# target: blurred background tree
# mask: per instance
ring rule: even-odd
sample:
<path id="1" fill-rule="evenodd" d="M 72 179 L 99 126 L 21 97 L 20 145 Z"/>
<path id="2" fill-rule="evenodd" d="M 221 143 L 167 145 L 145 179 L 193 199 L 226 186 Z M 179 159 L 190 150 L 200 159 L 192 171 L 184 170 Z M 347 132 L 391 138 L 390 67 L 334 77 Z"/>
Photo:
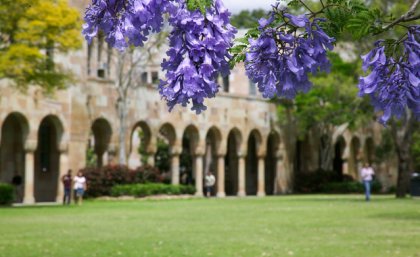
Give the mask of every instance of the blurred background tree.
<path id="1" fill-rule="evenodd" d="M 31 84 L 40 86 L 48 92 L 56 88 L 63 88 L 71 79 L 71 73 L 67 72 L 55 62 L 54 55 L 57 53 L 61 54 L 78 49 L 82 46 L 82 40 L 80 31 L 81 27 L 81 22 L 78 10 L 69 6 L 66 0 L 0 0 L 0 78 L 6 78 L 11 80 L 19 89 L 24 90 Z"/>

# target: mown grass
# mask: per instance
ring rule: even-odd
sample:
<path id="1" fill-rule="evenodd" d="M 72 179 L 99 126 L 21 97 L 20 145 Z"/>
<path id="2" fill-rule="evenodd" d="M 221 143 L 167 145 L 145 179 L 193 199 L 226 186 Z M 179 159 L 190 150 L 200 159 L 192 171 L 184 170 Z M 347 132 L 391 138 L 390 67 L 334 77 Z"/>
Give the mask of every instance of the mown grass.
<path id="1" fill-rule="evenodd" d="M 0 256 L 14 257 L 49 256 L 59 257 L 128 256 L 192 256 L 196 257 L 209 256 L 306 256 L 310 257 L 325 256 L 329 257 L 348 256 L 366 257 L 383 256 L 420 256 L 420 200 L 397 200 L 392 196 L 377 196 L 369 203 L 364 202 L 361 196 L 288 196 L 284 197 L 207 199 L 114 202 L 110 201 L 86 201 L 82 207 L 71 206 L 0 208 Z"/>

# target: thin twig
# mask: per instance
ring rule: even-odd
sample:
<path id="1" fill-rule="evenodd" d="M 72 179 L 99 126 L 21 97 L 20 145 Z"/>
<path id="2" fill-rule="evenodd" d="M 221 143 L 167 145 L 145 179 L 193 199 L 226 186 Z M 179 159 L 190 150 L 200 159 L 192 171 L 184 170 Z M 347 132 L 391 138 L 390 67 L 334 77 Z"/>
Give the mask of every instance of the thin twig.
<path id="1" fill-rule="evenodd" d="M 420 18 L 420 14 L 413 16 L 417 7 L 420 3 L 420 0 L 415 0 L 408 11 L 399 18 L 395 20 L 383 28 L 383 30 L 387 30 L 399 23 L 402 22 L 412 21 Z"/>
<path id="2" fill-rule="evenodd" d="M 311 14 L 315 14 L 314 13 L 302 0 L 299 0 L 300 3 L 309 11 L 310 11 Z M 419 1 L 420 1 L 420 0 L 416 0 Z"/>

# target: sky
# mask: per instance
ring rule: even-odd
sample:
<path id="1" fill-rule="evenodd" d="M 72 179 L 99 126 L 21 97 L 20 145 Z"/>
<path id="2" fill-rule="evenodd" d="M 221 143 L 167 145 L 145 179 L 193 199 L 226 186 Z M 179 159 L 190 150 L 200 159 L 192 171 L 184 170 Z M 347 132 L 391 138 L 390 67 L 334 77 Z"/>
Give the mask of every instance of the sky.
<path id="1" fill-rule="evenodd" d="M 251 10 L 252 9 L 256 9 L 260 8 L 268 10 L 271 9 L 271 5 L 275 3 L 275 0 L 223 0 L 224 5 L 229 9 L 231 13 L 235 14 L 245 9 Z"/>

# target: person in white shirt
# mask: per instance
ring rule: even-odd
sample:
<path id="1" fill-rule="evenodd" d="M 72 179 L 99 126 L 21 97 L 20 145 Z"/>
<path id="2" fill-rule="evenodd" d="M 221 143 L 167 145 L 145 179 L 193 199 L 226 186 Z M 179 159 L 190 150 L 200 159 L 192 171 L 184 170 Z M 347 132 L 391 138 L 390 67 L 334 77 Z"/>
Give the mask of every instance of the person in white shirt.
<path id="1" fill-rule="evenodd" d="M 87 188 L 86 178 L 84 177 L 82 172 L 80 170 L 77 175 L 78 176 L 75 176 L 73 180 L 74 182 L 74 188 L 76 199 L 76 203 L 79 205 L 81 205 L 83 200 L 83 196 L 85 191 Z"/>
<path id="2" fill-rule="evenodd" d="M 216 180 L 215 176 L 211 173 L 213 172 L 207 172 L 207 173 L 205 177 L 205 186 L 206 196 L 209 197 L 211 196 L 213 188 L 215 184 Z"/>
<path id="3" fill-rule="evenodd" d="M 367 163 L 365 163 L 363 168 L 362 168 L 360 173 L 365 189 L 365 197 L 366 201 L 370 201 L 371 182 L 372 182 L 374 174 L 374 171 L 372 167 Z"/>

